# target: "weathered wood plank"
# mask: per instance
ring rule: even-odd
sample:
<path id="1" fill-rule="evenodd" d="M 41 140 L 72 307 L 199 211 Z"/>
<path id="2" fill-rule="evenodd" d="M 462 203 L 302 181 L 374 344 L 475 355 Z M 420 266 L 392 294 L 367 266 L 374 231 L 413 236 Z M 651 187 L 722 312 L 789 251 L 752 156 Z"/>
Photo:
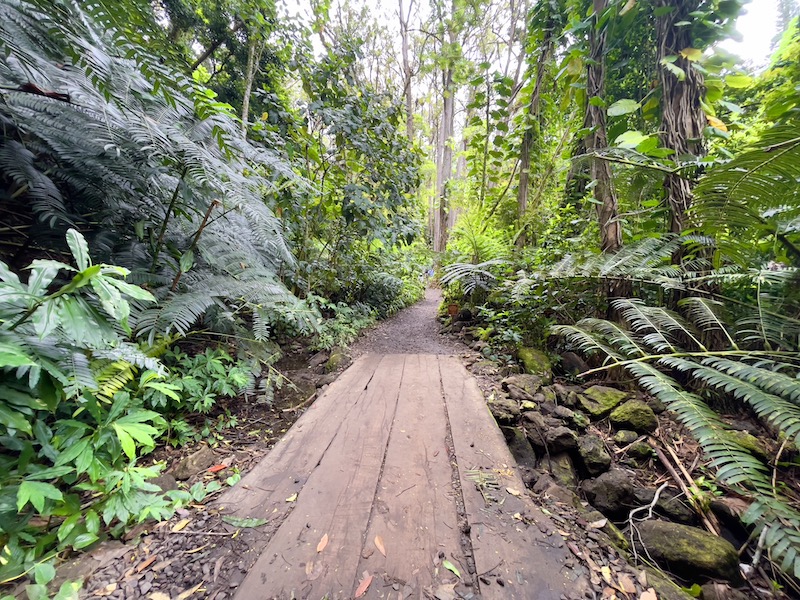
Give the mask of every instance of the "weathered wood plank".
<path id="1" fill-rule="evenodd" d="M 380 361 L 380 356 L 373 355 L 360 358 L 335 381 L 304 413 L 274 447 L 264 459 L 234 487 L 223 495 L 217 503 L 228 512 L 240 517 L 267 518 L 271 520 L 280 519 L 294 507 L 284 500 L 301 491 L 313 469 L 318 465 L 325 451 L 366 392 L 367 385 L 373 376 Z"/>
<path id="2" fill-rule="evenodd" d="M 447 425 L 443 399 L 441 395 L 437 358 L 432 355 L 415 355 L 407 357 L 395 420 L 389 441 L 384 464 L 357 573 L 369 572 L 376 577 L 365 598 L 386 598 L 385 591 L 395 584 L 414 598 L 422 597 L 423 589 L 440 582 L 443 577 L 452 578 L 452 573 L 441 568 L 441 560 L 433 561 L 440 553 L 466 573 L 466 562 L 461 550 L 458 517 L 452 480 L 453 473 L 446 444 Z M 376 536 L 380 536 L 386 553 L 385 557 L 375 545 Z"/>
<path id="3" fill-rule="evenodd" d="M 272 538 L 238 590 L 236 597 L 242 600 L 280 598 L 321 598 L 327 594 L 329 600 L 352 597 L 357 580 L 356 571 L 388 439 L 396 409 L 405 358 L 397 355 L 383 357 L 365 391 L 344 416 L 336 434 L 309 476 L 293 510 Z M 318 544 L 326 534 L 328 541 L 324 549 L 317 553 Z"/>
<path id="4" fill-rule="evenodd" d="M 466 512 L 471 528 L 470 533 L 482 599 L 517 599 L 558 600 L 562 594 L 568 594 L 569 574 L 563 564 L 568 558 L 565 547 L 559 548 L 539 530 L 536 523 L 545 523 L 549 532 L 555 529 L 546 517 L 535 507 L 514 467 L 514 461 L 475 381 L 457 359 L 450 357 L 439 357 L 442 384 L 453 440 Z"/>

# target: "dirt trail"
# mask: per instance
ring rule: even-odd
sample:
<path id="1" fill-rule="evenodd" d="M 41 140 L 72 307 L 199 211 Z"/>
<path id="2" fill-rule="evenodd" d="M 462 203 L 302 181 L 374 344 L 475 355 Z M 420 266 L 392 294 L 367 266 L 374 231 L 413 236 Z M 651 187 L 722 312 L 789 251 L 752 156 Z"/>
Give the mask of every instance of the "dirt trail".
<path id="1" fill-rule="evenodd" d="M 378 324 L 359 339 L 350 349 L 352 356 L 356 357 L 367 353 L 384 354 L 397 354 L 401 353 L 418 354 L 455 355 L 463 353 L 465 349 L 463 345 L 439 334 L 436 320 L 437 310 L 442 301 L 441 290 L 434 288 L 428 288 L 423 300 L 414 305 L 399 312 L 392 317 Z"/>

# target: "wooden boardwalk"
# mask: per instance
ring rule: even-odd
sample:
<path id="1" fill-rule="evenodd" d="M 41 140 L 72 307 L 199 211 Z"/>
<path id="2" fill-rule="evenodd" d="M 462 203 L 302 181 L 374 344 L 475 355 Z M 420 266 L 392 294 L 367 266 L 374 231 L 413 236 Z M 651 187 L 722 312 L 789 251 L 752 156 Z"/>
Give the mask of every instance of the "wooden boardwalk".
<path id="1" fill-rule="evenodd" d="M 237 592 L 236 599 L 353 599 L 365 575 L 373 579 L 362 598 L 456 598 L 451 589 L 478 598 L 556 600 L 570 593 L 571 571 L 565 567 L 566 549 L 555 529 L 528 497 L 504 441 L 473 378 L 453 356 L 411 355 L 364 355 L 327 389 L 253 471 L 223 497 L 221 503 L 236 516 L 269 519 L 266 529 L 273 531 Z"/>

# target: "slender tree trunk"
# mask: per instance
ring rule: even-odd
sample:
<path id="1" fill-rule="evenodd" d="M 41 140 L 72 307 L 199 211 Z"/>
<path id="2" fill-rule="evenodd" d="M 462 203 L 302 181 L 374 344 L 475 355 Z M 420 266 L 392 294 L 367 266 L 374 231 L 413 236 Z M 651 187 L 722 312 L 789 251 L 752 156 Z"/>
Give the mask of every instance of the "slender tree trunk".
<path id="1" fill-rule="evenodd" d="M 250 98 L 256 71 L 256 44 L 255 35 L 249 40 L 248 47 L 248 56 L 247 61 L 245 86 L 242 105 L 242 135 L 246 138 L 249 116 Z"/>
<path id="2" fill-rule="evenodd" d="M 440 148 L 441 156 L 437 181 L 437 190 L 438 204 L 437 211 L 439 228 L 437 237 L 434 241 L 434 251 L 441 252 L 445 250 L 449 234 L 447 213 L 449 208 L 449 183 L 452 176 L 454 119 L 455 115 L 455 95 L 452 65 L 448 64 L 442 73 L 443 104 L 438 144 Z"/>
<path id="3" fill-rule="evenodd" d="M 528 124 L 523 137 L 520 153 L 520 169 L 517 198 L 519 227 L 523 226 L 525 215 L 527 211 L 530 181 L 531 153 L 535 139 L 538 138 L 541 128 L 541 119 L 540 108 L 542 87 L 549 63 L 552 57 L 554 46 L 555 24 L 550 17 L 547 24 L 536 65 L 535 82 L 528 106 Z M 516 241 L 516 246 L 523 247 L 526 242 L 525 232 L 521 232 Z"/>
<path id="4" fill-rule="evenodd" d="M 671 11 L 657 18 L 657 29 L 659 73 L 662 90 L 662 114 L 661 135 L 663 145 L 675 151 L 676 156 L 688 155 L 701 156 L 705 154 L 702 138 L 706 122 L 705 114 L 700 103 L 704 92 L 703 75 L 691 66 L 690 62 L 680 55 L 680 51 L 693 45 L 689 27 L 675 26 L 677 22 L 693 20 L 690 13 L 698 8 L 700 0 L 657 0 L 656 7 L 672 7 Z M 681 233 L 685 227 L 686 214 L 692 203 L 691 182 L 677 174 L 669 174 L 665 179 L 666 199 L 670 214 L 670 232 Z M 662 64 L 662 58 L 677 56 L 673 64 L 684 71 L 685 77 L 682 81 Z"/>
<path id="5" fill-rule="evenodd" d="M 401 35 L 404 94 L 406 109 L 406 124 L 407 136 L 409 140 L 413 140 L 414 126 L 413 94 L 412 89 L 412 70 L 410 65 L 409 52 L 409 26 L 410 16 L 413 8 L 414 0 L 410 0 L 408 9 L 408 13 L 404 15 L 403 0 L 399 0 L 399 6 L 400 28 Z"/>
<path id="6" fill-rule="evenodd" d="M 622 234 L 618 216 L 618 203 L 613 184 L 611 167 L 608 161 L 593 157 L 590 163 L 590 177 L 596 183 L 593 190 L 597 205 L 597 212 L 601 238 L 601 251 L 606 252 L 614 252 L 622 246 Z M 608 7 L 608 0 L 593 0 L 595 14 L 594 22 L 589 33 L 590 54 L 587 71 L 587 100 L 597 97 L 602 99 L 605 93 L 605 59 L 607 27 L 597 25 L 601 15 Z M 594 106 L 590 101 L 587 105 L 585 125 L 593 130 L 586 139 L 586 150 L 590 153 L 605 149 L 608 145 L 606 127 L 606 114 L 603 106 Z"/>

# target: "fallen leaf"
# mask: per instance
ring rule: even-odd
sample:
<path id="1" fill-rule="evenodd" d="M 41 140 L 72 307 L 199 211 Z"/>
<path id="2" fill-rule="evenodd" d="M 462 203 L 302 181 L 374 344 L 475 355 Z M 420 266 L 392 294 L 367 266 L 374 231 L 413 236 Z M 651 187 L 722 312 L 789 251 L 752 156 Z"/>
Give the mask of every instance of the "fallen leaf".
<path id="1" fill-rule="evenodd" d="M 364 595 L 372 582 L 373 577 L 368 571 L 364 571 L 362 579 L 359 584 L 355 592 L 354 597 L 358 598 Z"/>
<path id="2" fill-rule="evenodd" d="M 109 584 L 103 588 L 98 590 L 94 592 L 94 596 L 103 597 L 109 596 L 116 591 L 117 587 L 117 583 L 114 582 Z"/>
<path id="3" fill-rule="evenodd" d="M 584 558 L 583 554 L 580 550 L 577 545 L 572 542 L 567 542 L 567 545 L 570 551 L 577 557 L 582 559 Z"/>
<path id="4" fill-rule="evenodd" d="M 328 534 L 327 533 L 323 535 L 323 536 L 319 542 L 316 549 L 317 553 L 319 553 L 323 551 L 327 545 L 329 540 Z"/>
<path id="5" fill-rule="evenodd" d="M 141 563 L 136 567 L 136 572 L 139 573 L 146 569 L 156 561 L 158 555 L 153 555 Z"/>
<path id="6" fill-rule="evenodd" d="M 637 580 L 640 585 L 644 588 L 649 588 L 648 584 L 647 575 L 646 571 L 642 570 L 637 576 Z"/>
<path id="7" fill-rule="evenodd" d="M 374 543 L 377 548 L 381 554 L 385 557 L 386 555 L 386 550 L 382 539 L 380 535 L 376 535 L 374 539 Z"/>
<path id="8" fill-rule="evenodd" d="M 210 473 L 216 473 L 225 469 L 227 466 L 223 464 L 219 464 L 211 467 L 207 470 Z"/>
<path id="9" fill-rule="evenodd" d="M 446 559 L 442 561 L 442 566 L 454 573 L 456 576 L 460 578 L 460 574 L 459 570 L 448 560 Z"/>
<path id="10" fill-rule="evenodd" d="M 518 512 L 511 517 L 517 520 L 522 521 L 523 519 L 522 515 Z"/>
<path id="11" fill-rule="evenodd" d="M 208 543 L 190 550 L 186 550 L 185 554 L 191 554 L 196 553 L 201 551 L 209 546 L 209 544 Z"/>
<path id="12" fill-rule="evenodd" d="M 455 583 L 451 584 L 443 584 L 438 586 L 434 591 L 434 596 L 436 600 L 457 600 L 460 596 L 455 593 L 454 589 L 456 585 Z"/>
<path id="13" fill-rule="evenodd" d="M 610 585 L 614 585 L 612 576 L 610 568 L 607 566 L 602 566 L 601 569 L 601 574 L 606 583 Z"/>
<path id="14" fill-rule="evenodd" d="M 148 597 L 149 600 L 171 600 L 170 596 L 162 592 L 152 592 Z"/>
<path id="15" fill-rule="evenodd" d="M 605 600 L 618 600 L 617 597 L 615 590 L 609 587 L 605 587 L 603 591 L 601 597 Z"/>
<path id="16" fill-rule="evenodd" d="M 606 518 L 603 518 L 588 524 L 588 527 L 592 529 L 601 529 L 606 526 L 606 525 L 608 521 Z"/>
<path id="17" fill-rule="evenodd" d="M 221 518 L 224 522 L 238 528 L 249 528 L 258 527 L 267 523 L 267 519 L 255 518 L 244 518 L 231 515 L 226 515 Z"/>
<path id="18" fill-rule="evenodd" d="M 506 491 L 513 496 L 517 497 L 521 497 L 521 492 L 513 488 L 507 486 Z"/>
<path id="19" fill-rule="evenodd" d="M 174 525 L 171 529 L 172 532 L 178 532 L 182 530 L 189 524 L 191 520 L 189 518 L 185 518 L 180 521 Z"/>
<path id="20" fill-rule="evenodd" d="M 202 580 L 201 582 L 197 584 L 193 587 L 187 589 L 181 593 L 176 597 L 176 600 L 185 600 L 191 596 L 200 589 L 203 584 Z"/>
<path id="21" fill-rule="evenodd" d="M 305 572 L 307 576 L 311 574 L 313 571 L 314 565 L 314 561 L 308 561 L 305 565 Z"/>
<path id="22" fill-rule="evenodd" d="M 639 596 L 639 600 L 658 600 L 658 598 L 654 589 L 655 588 L 649 588 Z"/>
<path id="23" fill-rule="evenodd" d="M 631 594 L 636 592 L 636 588 L 634 583 L 632 579 L 626 574 L 622 574 L 618 576 L 619 589 L 623 592 Z"/>
<path id="24" fill-rule="evenodd" d="M 299 494 L 295 493 L 290 496 L 291 497 L 286 498 L 286 502 L 295 502 L 297 499 Z"/>

